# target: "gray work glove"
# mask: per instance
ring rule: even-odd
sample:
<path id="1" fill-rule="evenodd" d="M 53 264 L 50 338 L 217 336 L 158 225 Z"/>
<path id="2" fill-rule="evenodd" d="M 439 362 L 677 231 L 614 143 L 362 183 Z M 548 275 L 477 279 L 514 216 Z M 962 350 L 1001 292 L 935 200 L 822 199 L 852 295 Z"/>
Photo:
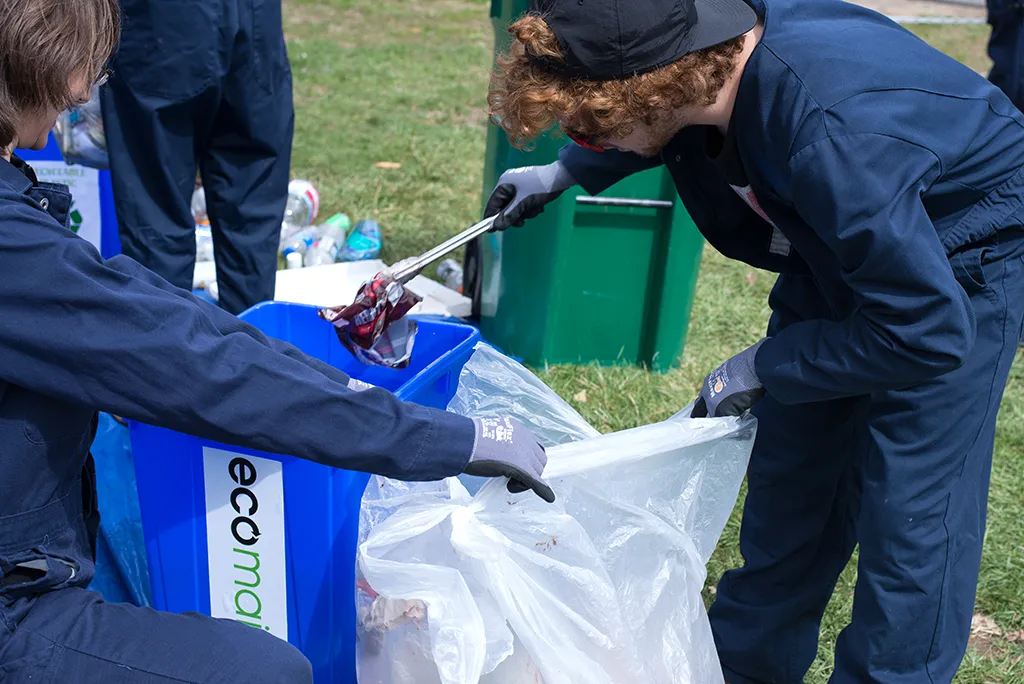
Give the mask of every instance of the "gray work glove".
<path id="1" fill-rule="evenodd" d="M 545 205 L 556 199 L 567 189 L 573 186 L 576 182 L 559 160 L 544 166 L 532 166 L 509 169 L 501 175 L 485 207 L 484 218 L 498 215 L 491 230 L 504 230 L 511 226 L 521 227 L 527 219 L 533 218 L 542 212 Z"/>
<path id="2" fill-rule="evenodd" d="M 762 340 L 728 360 L 707 376 L 698 399 L 691 413 L 692 418 L 735 416 L 741 415 L 764 397 L 765 391 L 756 373 L 754 361 L 758 349 L 765 340 Z"/>
<path id="3" fill-rule="evenodd" d="M 474 448 L 469 462 L 464 471 L 468 475 L 484 477 L 510 477 L 508 488 L 510 492 L 517 493 L 532 489 L 536 494 L 549 503 L 554 502 L 555 496 L 551 488 L 541 477 L 547 462 L 545 450 L 526 426 L 514 418 L 496 418 L 474 419 L 476 434 Z"/>

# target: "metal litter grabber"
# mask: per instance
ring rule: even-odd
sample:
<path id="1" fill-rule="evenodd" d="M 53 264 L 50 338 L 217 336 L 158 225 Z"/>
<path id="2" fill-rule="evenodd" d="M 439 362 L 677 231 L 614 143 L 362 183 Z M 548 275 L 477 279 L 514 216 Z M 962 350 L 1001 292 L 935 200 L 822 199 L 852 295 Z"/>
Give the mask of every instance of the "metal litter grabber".
<path id="1" fill-rule="evenodd" d="M 405 314 L 423 299 L 405 286 L 429 264 L 465 245 L 490 230 L 496 217 L 490 217 L 479 222 L 464 231 L 417 257 L 408 258 L 393 265 L 361 285 L 353 303 L 347 306 L 319 309 L 320 317 L 332 323 L 341 343 L 363 364 L 401 369 L 407 366 L 411 357 L 417 327 L 415 321 L 406 319 Z"/>

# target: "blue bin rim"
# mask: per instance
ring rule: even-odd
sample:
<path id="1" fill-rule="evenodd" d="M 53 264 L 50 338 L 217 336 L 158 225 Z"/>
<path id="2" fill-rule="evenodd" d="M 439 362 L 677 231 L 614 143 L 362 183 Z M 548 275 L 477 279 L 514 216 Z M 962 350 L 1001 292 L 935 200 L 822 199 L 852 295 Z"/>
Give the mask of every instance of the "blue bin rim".
<path id="1" fill-rule="evenodd" d="M 422 325 L 463 329 L 469 332 L 465 339 L 442 356 L 426 366 L 414 377 L 393 392 L 397 398 L 405 399 L 424 386 L 436 381 L 450 366 L 449 361 L 452 357 L 468 359 L 477 343 L 482 341 L 479 330 L 473 325 L 454 317 L 450 319 L 434 314 L 413 315 L 407 316 Z M 325 307 L 301 303 L 272 300 L 259 303 L 240 313 L 238 319 L 248 322 L 247 317 L 262 309 L 284 307 L 316 311 Z"/>

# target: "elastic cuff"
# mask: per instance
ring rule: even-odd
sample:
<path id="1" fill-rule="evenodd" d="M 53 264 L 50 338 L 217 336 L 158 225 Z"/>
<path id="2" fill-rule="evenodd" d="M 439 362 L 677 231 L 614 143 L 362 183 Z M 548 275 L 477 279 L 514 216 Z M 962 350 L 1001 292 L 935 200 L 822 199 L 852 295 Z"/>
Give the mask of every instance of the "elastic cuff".
<path id="1" fill-rule="evenodd" d="M 464 472 L 470 461 L 476 445 L 477 435 L 477 427 L 472 419 L 438 409 L 434 416 L 433 438 L 424 446 L 417 460 L 420 464 L 429 463 L 439 476 L 433 479 L 456 476 Z"/>
<path id="2" fill-rule="evenodd" d="M 796 389 L 792 382 L 788 382 L 778 371 L 782 364 L 788 362 L 780 359 L 777 347 L 784 342 L 768 337 L 756 350 L 754 358 L 754 371 L 758 380 L 772 398 L 783 404 L 798 403 L 799 397 L 791 394 L 791 390 L 795 393 Z"/>
<path id="3" fill-rule="evenodd" d="M 573 177 L 564 163 L 560 159 L 552 164 L 556 166 L 556 174 L 553 180 L 553 189 L 557 191 L 563 191 L 577 185 L 577 181 Z"/>

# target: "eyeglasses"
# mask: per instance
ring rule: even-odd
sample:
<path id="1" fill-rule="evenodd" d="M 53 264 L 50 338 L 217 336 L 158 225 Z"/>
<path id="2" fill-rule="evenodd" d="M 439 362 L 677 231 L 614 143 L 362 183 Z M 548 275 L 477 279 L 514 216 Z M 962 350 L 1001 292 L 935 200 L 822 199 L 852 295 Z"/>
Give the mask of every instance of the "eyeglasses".
<path id="1" fill-rule="evenodd" d="M 94 87 L 98 87 L 104 85 L 108 80 L 111 74 L 110 69 L 104 68 L 97 75 L 90 86 Z"/>
<path id="2" fill-rule="evenodd" d="M 563 129 L 567 137 L 580 146 L 596 152 L 604 152 L 606 148 L 600 145 L 590 142 L 593 140 L 592 136 L 581 136 L 573 133 L 568 130 Z"/>

